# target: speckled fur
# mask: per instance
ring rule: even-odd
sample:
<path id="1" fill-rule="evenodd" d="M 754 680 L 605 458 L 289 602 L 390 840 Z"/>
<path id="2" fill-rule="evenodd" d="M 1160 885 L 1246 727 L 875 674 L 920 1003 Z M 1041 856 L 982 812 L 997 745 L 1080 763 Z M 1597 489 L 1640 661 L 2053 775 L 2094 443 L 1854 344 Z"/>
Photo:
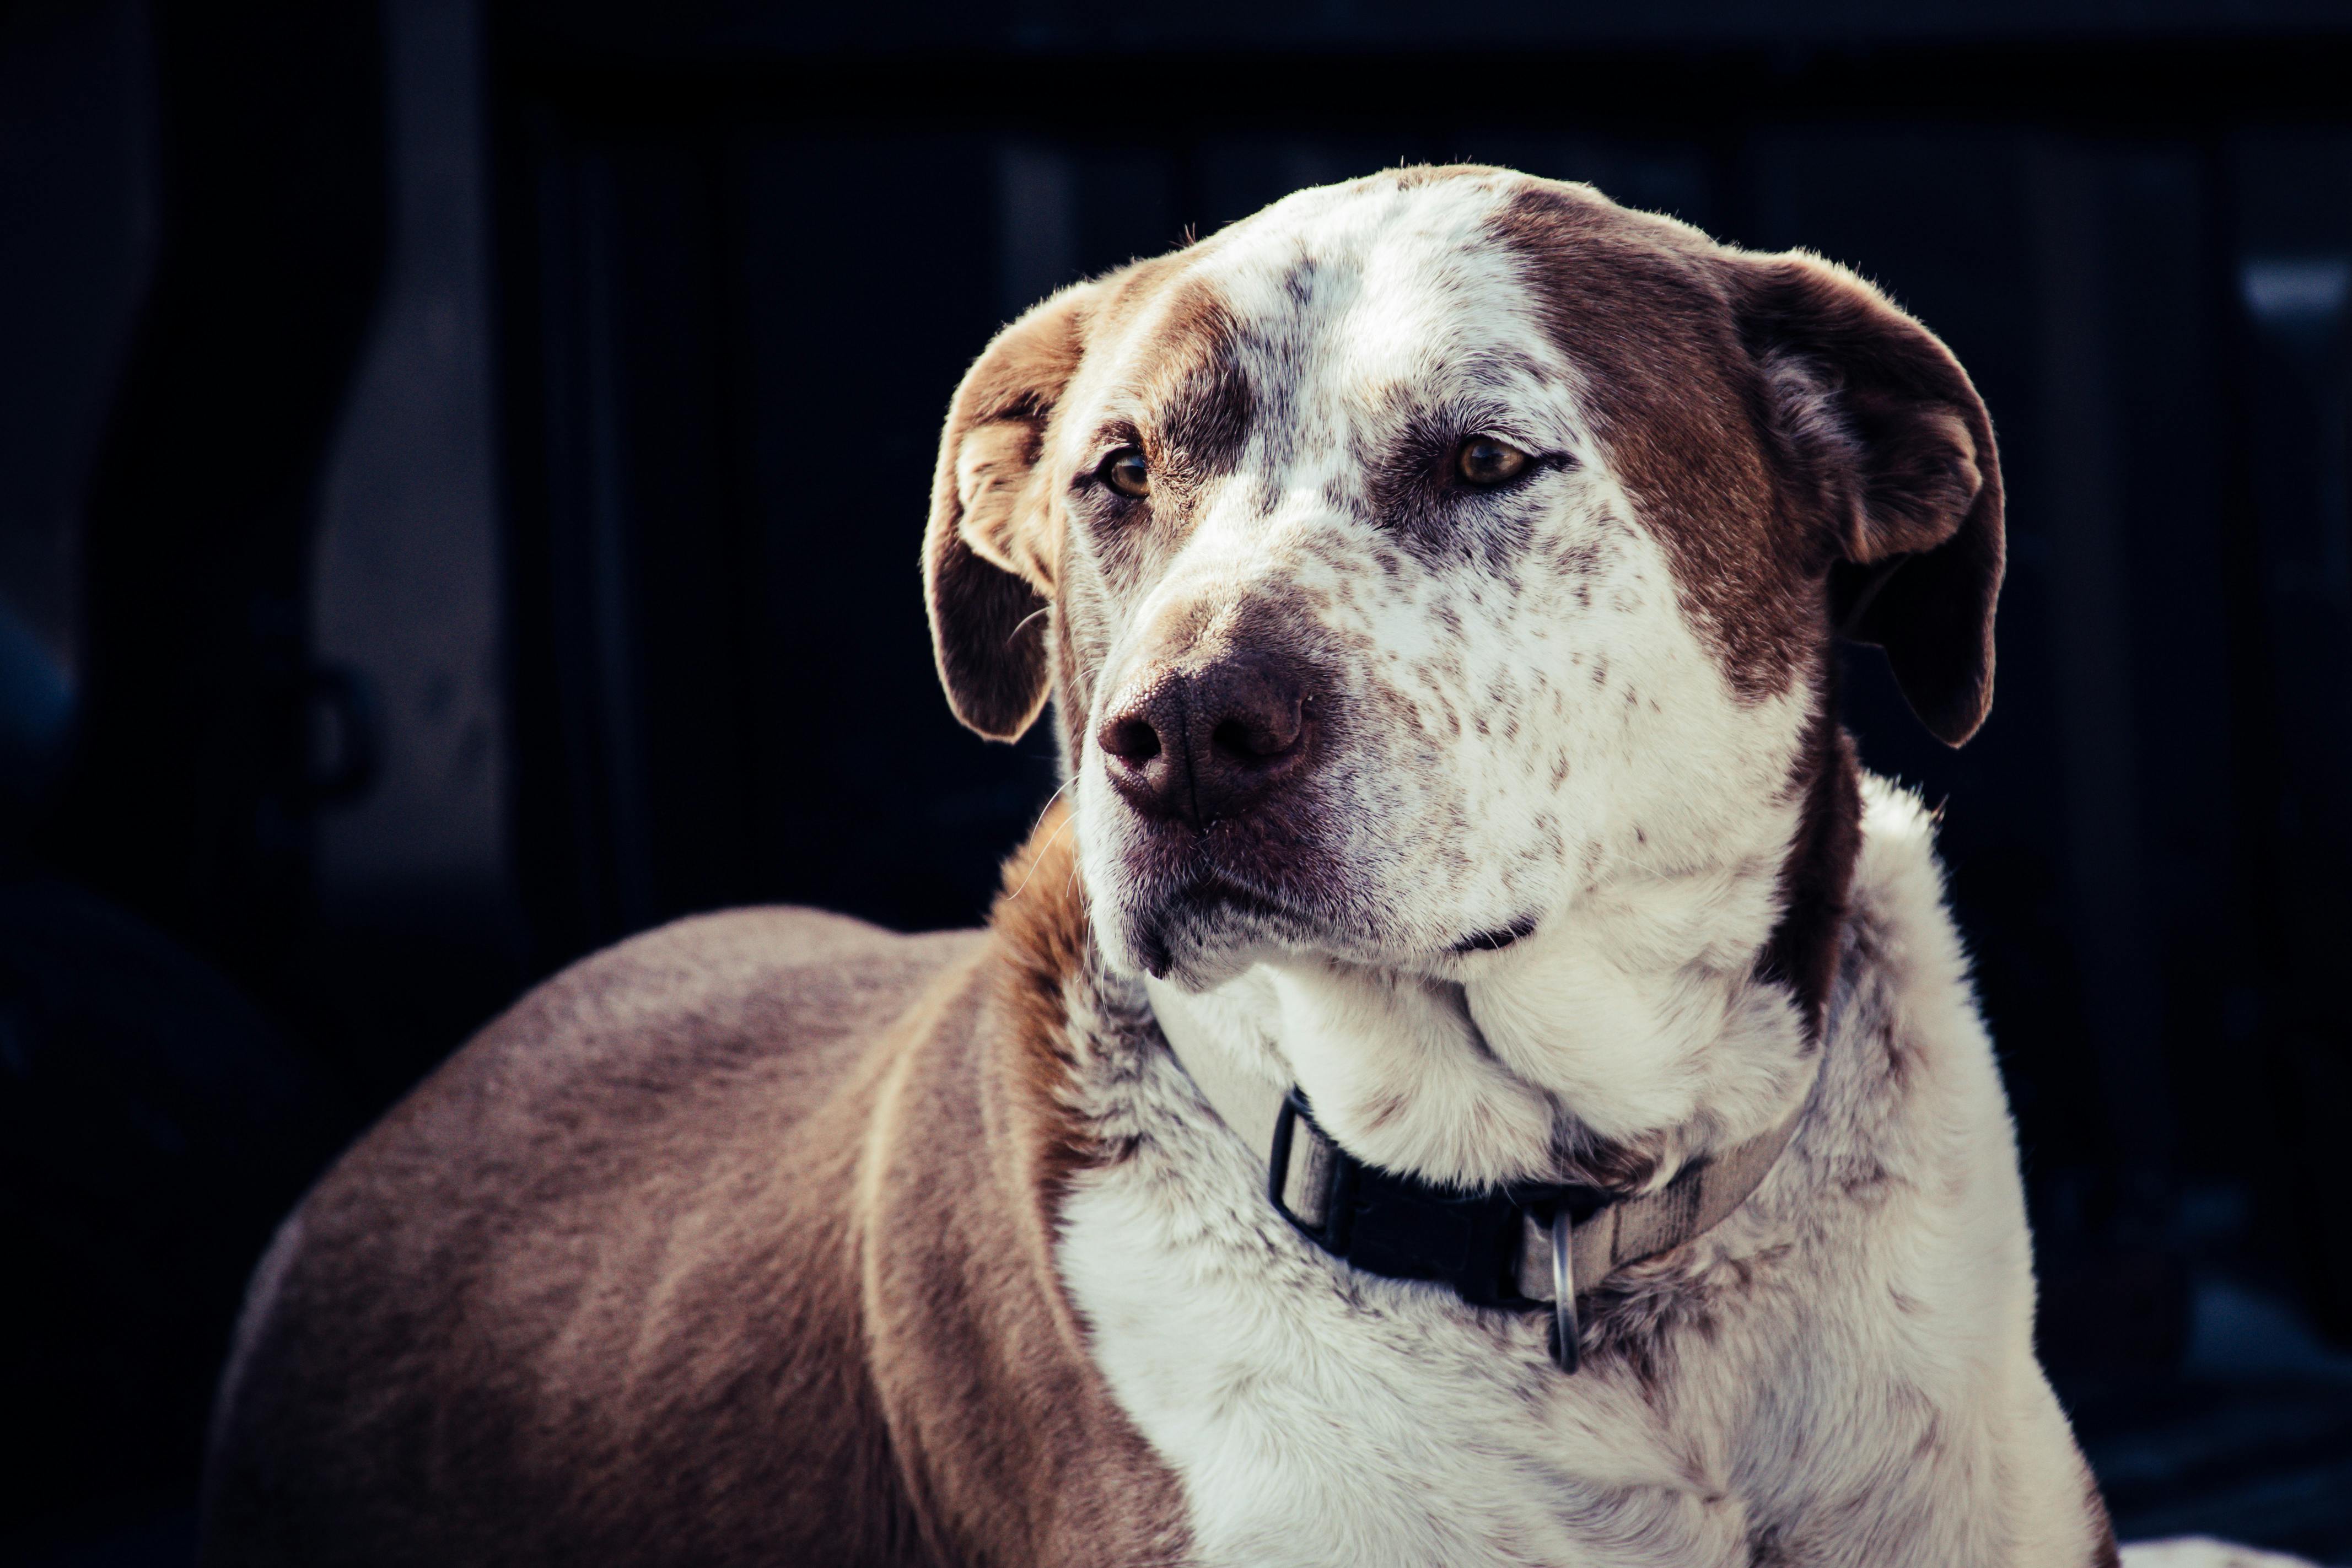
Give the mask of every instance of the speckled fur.
<path id="1" fill-rule="evenodd" d="M 1594 1305 L 1588 1370 L 1560 1377 L 1534 1318 L 1472 1310 L 1444 1291 L 1355 1275 L 1304 1245 L 1262 1202 L 1260 1171 L 1146 1031 L 1082 1058 L 1128 1064 L 1080 1092 L 1127 1155 L 1073 1180 L 1058 1258 L 1110 1387 L 1182 1483 L 1202 1563 L 2095 1563 L 2110 1551 L 2095 1490 L 2032 1352 L 2030 1256 L 2010 1124 L 1916 803 L 1873 784 L 1865 834 L 1807 831 L 1854 766 L 1830 721 L 1831 570 L 1961 539 L 1999 569 L 1999 476 L 1983 408 L 1941 346 L 1851 275 L 1808 257 L 1751 258 L 1584 192 L 1487 170 L 1411 171 L 1299 194 L 1179 256 L 1070 292 L 1044 309 L 1081 322 L 1085 350 L 1041 423 L 1032 528 L 1055 549 L 1028 582 L 1055 606 L 1055 683 L 1076 840 L 1108 985 L 1139 984 L 1158 1026 L 1307 1090 L 1325 1127 L 1361 1158 L 1444 1182 L 1577 1178 L 1650 1185 L 1807 1105 L 1798 1141 L 1752 1202 L 1702 1240 L 1615 1280 Z M 1152 826 L 1123 808 L 1090 741 L 1118 695 L 1175 649 L 1277 644 L 1316 680 L 1316 769 L 1252 823 L 1211 826 L 1184 850 L 1250 896 L 1199 899 Z M 1989 702 L 1990 588 L 1978 580 L 1957 649 L 1890 645 L 1923 716 L 1958 740 Z M 1793 859 L 1806 842 L 1830 846 L 1813 884 L 1835 980 L 1817 996 L 1759 958 L 1792 917 Z M 1531 478 L 1496 495 L 1444 491 L 1447 443 L 1483 431 L 1538 455 Z M 1144 449 L 1155 486 L 1141 503 L 1087 482 L 1106 450 Z"/>

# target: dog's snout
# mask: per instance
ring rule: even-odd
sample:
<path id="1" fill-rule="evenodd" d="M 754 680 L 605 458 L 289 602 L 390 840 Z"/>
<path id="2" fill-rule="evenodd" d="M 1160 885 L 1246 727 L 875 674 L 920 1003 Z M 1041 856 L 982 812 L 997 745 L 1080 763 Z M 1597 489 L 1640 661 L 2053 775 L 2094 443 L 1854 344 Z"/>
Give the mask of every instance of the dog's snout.
<path id="1" fill-rule="evenodd" d="M 1097 735 L 1110 780 L 1129 802 L 1143 813 L 1203 827 L 1243 814 L 1306 767 L 1318 698 L 1297 670 L 1283 660 L 1262 653 L 1234 652 L 1196 667 L 1147 670 L 1112 706 Z"/>

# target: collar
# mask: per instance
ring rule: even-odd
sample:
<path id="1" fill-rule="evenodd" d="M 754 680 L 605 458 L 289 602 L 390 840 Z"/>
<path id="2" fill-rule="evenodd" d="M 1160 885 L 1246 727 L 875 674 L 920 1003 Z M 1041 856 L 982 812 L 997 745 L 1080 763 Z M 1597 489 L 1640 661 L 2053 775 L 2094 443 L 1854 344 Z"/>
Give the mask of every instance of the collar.
<path id="1" fill-rule="evenodd" d="M 1276 1088 L 1246 1073 L 1224 1051 L 1184 1051 L 1164 1030 L 1171 1052 L 1213 1110 L 1254 1148 L 1265 1151 L 1267 1200 L 1307 1239 L 1351 1266 L 1383 1277 L 1444 1283 L 1475 1306 L 1552 1313 L 1551 1354 L 1562 1372 L 1574 1373 L 1580 1360 L 1580 1296 L 1589 1295 L 1620 1269 L 1677 1249 L 1730 1216 L 1757 1190 L 1794 1135 L 1806 1099 L 1775 1126 L 1726 1152 L 1692 1163 L 1660 1188 L 1630 1197 L 1579 1186 L 1516 1186 L 1466 1193 L 1367 1164 L 1346 1151 L 1319 1126 L 1302 1091 Z"/>

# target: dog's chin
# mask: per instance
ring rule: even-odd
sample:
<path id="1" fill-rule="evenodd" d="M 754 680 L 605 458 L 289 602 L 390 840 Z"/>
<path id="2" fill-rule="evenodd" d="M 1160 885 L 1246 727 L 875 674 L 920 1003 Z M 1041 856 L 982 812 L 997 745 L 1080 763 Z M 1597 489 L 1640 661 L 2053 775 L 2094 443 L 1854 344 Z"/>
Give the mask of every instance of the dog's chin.
<path id="1" fill-rule="evenodd" d="M 1213 989 L 1268 956 L 1318 945 L 1309 922 L 1246 890 L 1209 879 L 1154 896 L 1138 890 L 1120 900 L 1103 923 L 1112 962 L 1192 992 Z"/>
<path id="2" fill-rule="evenodd" d="M 1359 965 L 1416 969 L 1433 960 L 1449 973 L 1463 961 L 1447 948 L 1455 933 L 1433 936 L 1405 928 L 1412 900 L 1377 896 L 1363 869 L 1334 852 L 1319 825 L 1303 813 L 1223 822 L 1202 833 L 1139 821 L 1115 809 L 1102 821 L 1103 837 L 1086 840 L 1095 927 L 1105 957 L 1117 970 L 1142 974 L 1193 992 L 1215 988 L 1265 960 L 1312 954 Z M 1516 933 L 1486 938 L 1483 946 L 1505 946 Z"/>
<path id="3" fill-rule="evenodd" d="M 1344 895 L 1341 883 L 1328 876 L 1293 899 L 1280 882 L 1266 887 L 1202 860 L 1177 868 L 1128 861 L 1094 907 L 1096 929 L 1106 957 L 1116 969 L 1146 975 L 1195 993 L 1221 986 L 1258 963 L 1311 955 L 1349 964 L 1454 979 L 1496 962 L 1495 954 L 1516 944 L 1533 921 L 1516 922 L 1506 931 L 1480 933 L 1468 942 L 1450 945 L 1445 937 L 1399 929 Z"/>

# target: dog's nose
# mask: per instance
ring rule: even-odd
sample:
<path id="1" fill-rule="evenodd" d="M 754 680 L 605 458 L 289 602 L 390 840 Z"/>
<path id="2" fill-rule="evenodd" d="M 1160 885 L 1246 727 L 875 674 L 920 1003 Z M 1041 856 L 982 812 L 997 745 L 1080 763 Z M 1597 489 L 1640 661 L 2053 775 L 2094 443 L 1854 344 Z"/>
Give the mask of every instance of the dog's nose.
<path id="1" fill-rule="evenodd" d="M 1178 820 L 1201 828 L 1243 814 L 1280 784 L 1303 770 L 1308 755 L 1314 701 L 1301 679 L 1281 662 L 1262 653 L 1235 652 L 1197 668 L 1149 671 L 1113 704 L 1097 736 L 1110 779 L 1124 799 L 1144 814 Z"/>

